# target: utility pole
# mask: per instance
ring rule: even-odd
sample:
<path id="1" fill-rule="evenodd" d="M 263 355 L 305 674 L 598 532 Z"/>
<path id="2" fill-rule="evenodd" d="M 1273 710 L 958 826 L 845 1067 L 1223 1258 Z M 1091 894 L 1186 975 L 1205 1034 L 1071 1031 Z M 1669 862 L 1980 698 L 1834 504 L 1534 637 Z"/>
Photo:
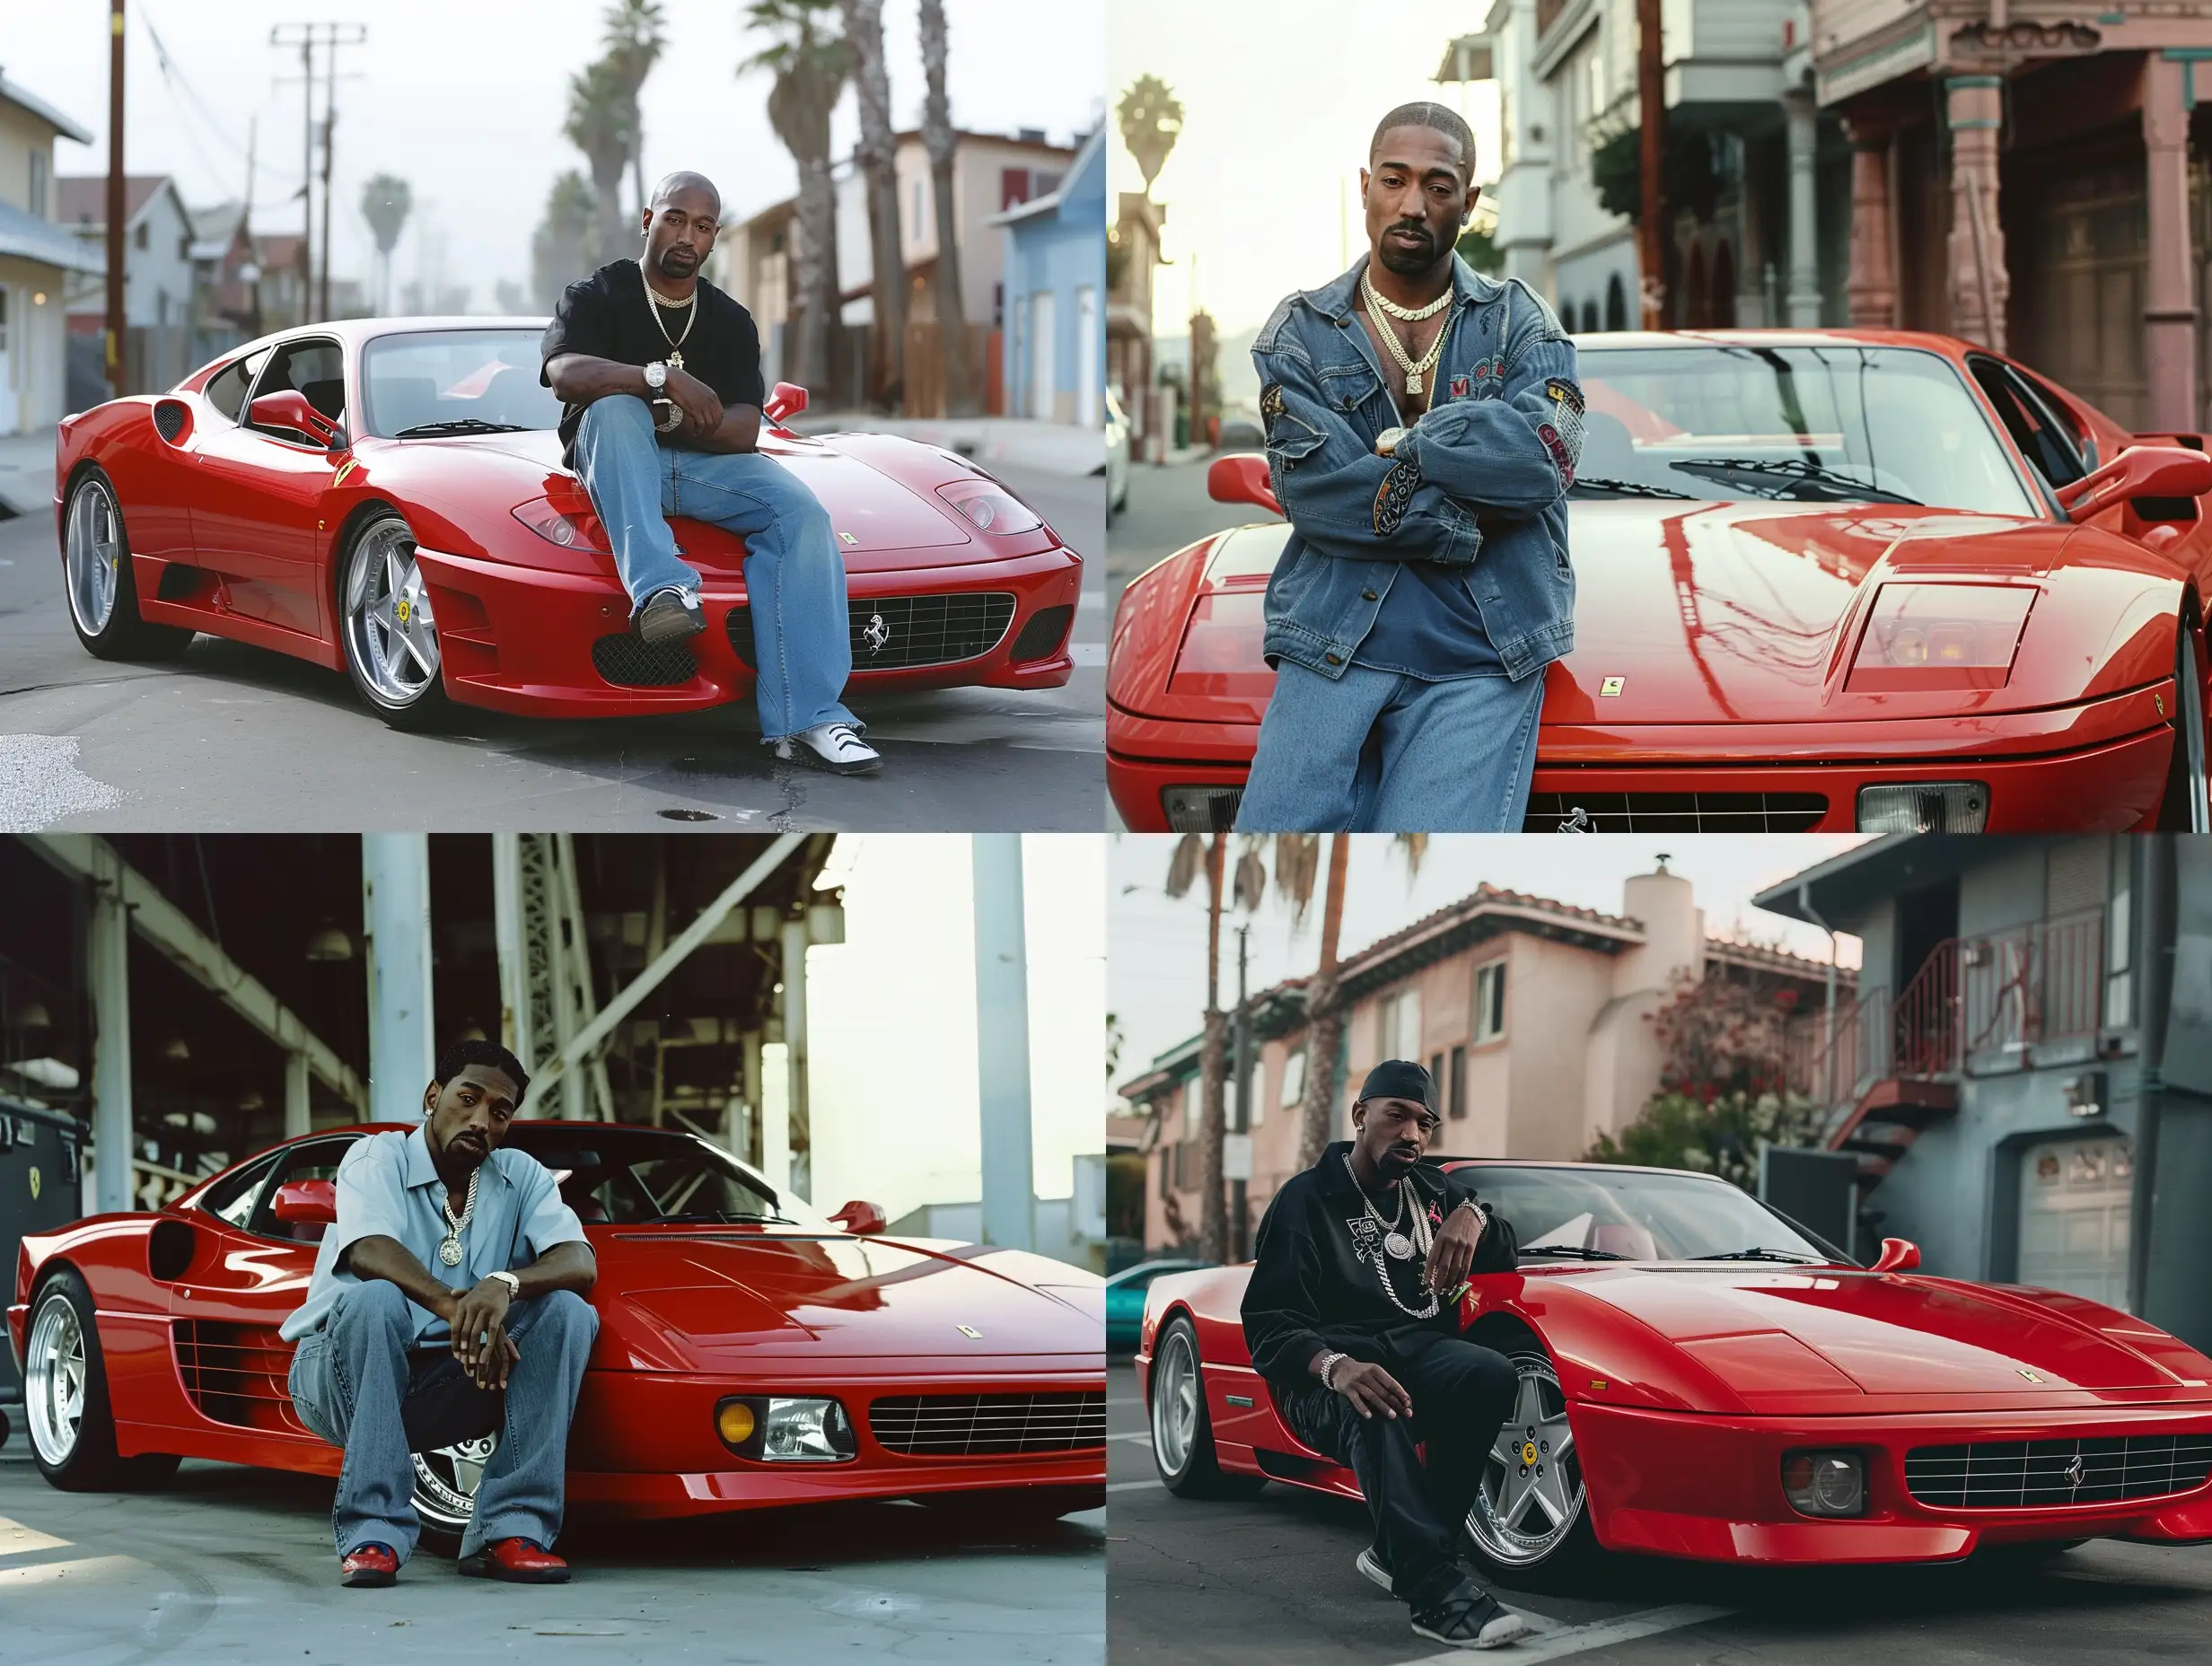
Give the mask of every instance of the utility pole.
<path id="1" fill-rule="evenodd" d="M 303 87 L 303 224 L 301 258 L 301 315 L 297 322 L 306 322 L 316 303 L 314 244 L 315 144 L 313 49 L 320 43 L 326 52 L 326 106 L 322 179 L 323 253 L 321 265 L 320 316 L 329 316 L 329 199 L 331 186 L 331 128 L 334 118 L 337 48 L 364 42 L 365 26 L 358 23 L 304 22 L 273 26 L 268 41 L 275 47 L 298 46 L 301 56 L 301 83 Z"/>
<path id="2" fill-rule="evenodd" d="M 248 265 L 251 274 L 249 302 L 250 314 L 249 337 L 257 337 L 263 333 L 262 328 L 259 252 L 253 228 L 253 214 L 258 132 L 258 118 L 250 116 L 249 129 L 248 162 L 241 226 L 248 242 Z"/>
<path id="3" fill-rule="evenodd" d="M 1235 1082 L 1234 1133 L 1248 1142 L 1250 1128 L 1251 1023 L 1248 1010 L 1248 954 L 1249 924 L 1241 924 L 1236 927 L 1239 939 L 1237 1003 L 1234 1018 L 1233 1065 Z M 1231 1181 L 1231 1260 L 1240 1263 L 1249 1258 L 1248 1173 L 1240 1173 Z M 1243 1168 L 1249 1171 L 1249 1144 L 1245 1144 Z"/>
<path id="4" fill-rule="evenodd" d="M 322 194 L 321 211 L 321 258 L 317 269 L 320 278 L 319 319 L 326 320 L 330 318 L 330 269 L 331 266 L 330 227 L 335 116 L 336 40 L 325 53 L 326 93 L 323 131 Z"/>
<path id="5" fill-rule="evenodd" d="M 125 305 L 126 210 L 125 157 L 125 0 L 110 0 L 110 88 L 106 217 L 105 364 L 111 393 L 118 396 L 127 391 L 123 380 L 123 347 L 127 325 Z"/>
<path id="6" fill-rule="evenodd" d="M 1666 328 L 1663 162 L 1664 130 L 1663 39 L 1661 0 L 1637 0 L 1638 45 L 1638 99 L 1640 130 L 1640 209 L 1637 228 L 1637 250 L 1641 273 L 1641 327 L 1649 331 Z"/>

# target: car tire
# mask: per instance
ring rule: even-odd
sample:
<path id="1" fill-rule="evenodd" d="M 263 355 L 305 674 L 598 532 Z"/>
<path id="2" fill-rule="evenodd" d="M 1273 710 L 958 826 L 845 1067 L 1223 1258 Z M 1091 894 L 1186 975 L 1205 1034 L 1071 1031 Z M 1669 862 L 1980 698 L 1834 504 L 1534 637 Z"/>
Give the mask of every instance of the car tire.
<path id="1" fill-rule="evenodd" d="M 2212 781 L 2208 780 L 2208 744 L 2204 691 L 2206 677 L 2205 651 L 2201 634 L 2185 619 L 2176 639 L 2176 709 L 2173 715 L 2174 744 L 2157 824 L 2161 831 L 2201 834 L 2212 832 Z"/>
<path id="2" fill-rule="evenodd" d="M 65 1267 L 43 1282 L 32 1302 L 26 1333 L 23 1391 L 27 1432 L 35 1461 L 47 1480 L 58 1489 L 70 1491 L 130 1490 L 158 1486 L 174 1473 L 180 1460 L 173 1453 L 119 1456 L 92 1297 L 80 1275 Z"/>
<path id="3" fill-rule="evenodd" d="M 1234 1499 L 1254 1497 L 1265 1485 L 1266 1477 L 1223 1471 L 1211 1432 L 1195 1327 L 1187 1317 L 1178 1316 L 1163 1326 L 1158 1336 L 1148 1381 L 1147 1409 L 1154 1465 L 1168 1491 L 1185 1498 Z"/>
<path id="4" fill-rule="evenodd" d="M 379 508 L 361 519 L 347 539 L 335 574 L 335 615 L 349 674 L 360 697 L 393 729 L 411 732 L 435 729 L 451 715 L 434 620 L 416 556 L 416 543 L 403 516 L 391 508 Z"/>
<path id="5" fill-rule="evenodd" d="M 175 658 L 189 645 L 195 633 L 188 628 L 147 623 L 140 615 L 127 533 L 117 491 L 105 471 L 95 466 L 81 471 L 71 483 L 62 518 L 61 539 L 66 602 L 75 631 L 87 652 L 105 661 L 145 661 Z"/>
<path id="6" fill-rule="evenodd" d="M 415 1481 L 411 1500 L 419 1524 L 421 1542 L 437 1555 L 457 1554 L 474 1512 L 474 1495 L 483 1469 L 497 1447 L 496 1434 L 411 1455 Z"/>
<path id="7" fill-rule="evenodd" d="M 1498 1346 L 1521 1380 L 1516 1400 L 1488 1460 L 1478 1497 L 1464 1523 L 1464 1536 L 1476 1561 L 1490 1580 L 1531 1591 L 1586 1589 L 1592 1565 L 1602 1554 L 1592 1528 L 1579 1453 L 1571 1444 L 1558 1451 L 1558 1432 L 1566 1428 L 1566 1399 L 1554 1364 L 1538 1340 L 1525 1334 Z M 1507 1467 L 1501 1455 L 1509 1437 L 1517 1434 L 1525 1444 L 1539 1446 L 1539 1464 L 1561 1473 L 1567 1506 L 1564 1521 L 1549 1520 L 1541 1531 L 1530 1533 L 1523 1495 L 1506 1490 L 1508 1482 L 1520 1479 L 1519 1466 Z M 1538 1492 L 1533 1506 L 1550 1513 L 1548 1499 Z"/>

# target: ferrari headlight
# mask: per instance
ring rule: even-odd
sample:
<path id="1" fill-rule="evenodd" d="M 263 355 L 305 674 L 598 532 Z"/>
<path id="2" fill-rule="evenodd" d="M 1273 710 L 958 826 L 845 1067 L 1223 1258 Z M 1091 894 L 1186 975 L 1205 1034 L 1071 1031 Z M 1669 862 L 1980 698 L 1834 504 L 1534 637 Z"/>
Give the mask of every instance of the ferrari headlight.
<path id="1" fill-rule="evenodd" d="M 611 549 L 602 525 L 594 513 L 561 510 L 547 498 L 540 498 L 518 506 L 511 512 L 516 520 L 549 541 L 567 548 L 608 552 Z"/>
<path id="2" fill-rule="evenodd" d="M 715 1430 L 726 1446 L 742 1457 L 766 1462 L 839 1462 L 854 1459 L 857 1450 L 853 1426 L 840 1401 L 833 1398 L 742 1396 L 722 1399 L 715 1410 Z"/>
<path id="3" fill-rule="evenodd" d="M 1786 1454 L 1782 1465 L 1783 1488 L 1792 1506 L 1806 1515 L 1836 1518 L 1858 1516 L 1864 1513 L 1865 1501 L 1864 1466 L 1860 1454 L 1851 1451 L 1797 1451 Z"/>
<path id="4" fill-rule="evenodd" d="M 1857 830 L 1874 833 L 1907 832 L 1979 833 L 1986 829 L 1990 794 L 1985 783 L 1967 781 L 1872 785 L 1860 789 L 1856 802 Z"/>
<path id="5" fill-rule="evenodd" d="M 1848 685 L 1852 692 L 1900 692 L 1919 689 L 1996 688 L 2006 682 L 2036 592 L 2031 586 L 1960 583 L 1888 583 L 1878 592 L 1854 661 Z"/>
<path id="6" fill-rule="evenodd" d="M 1015 534 L 1033 530 L 1043 524 L 1041 518 L 996 482 L 986 479 L 966 479 L 937 488 L 939 495 L 979 530 L 998 534 Z"/>

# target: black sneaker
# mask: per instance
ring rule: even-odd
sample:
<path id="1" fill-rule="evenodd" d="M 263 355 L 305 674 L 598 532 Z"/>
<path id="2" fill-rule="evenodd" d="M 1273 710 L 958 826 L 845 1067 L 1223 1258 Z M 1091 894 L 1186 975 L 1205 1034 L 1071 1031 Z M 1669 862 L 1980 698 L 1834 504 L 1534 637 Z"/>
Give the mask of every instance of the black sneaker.
<path id="1" fill-rule="evenodd" d="M 1442 1601 L 1412 1616 L 1412 1627 L 1418 1635 L 1450 1646 L 1485 1651 L 1514 1642 L 1530 1631 L 1524 1618 L 1505 1608 L 1471 1581 L 1463 1583 Z"/>
<path id="2" fill-rule="evenodd" d="M 679 589 L 669 587 L 656 592 L 639 607 L 633 618 L 633 630 L 649 646 L 685 640 L 706 630 L 706 619 L 698 602 Z"/>
<path id="3" fill-rule="evenodd" d="M 1356 1571 L 1385 1591 L 1394 1593 L 1393 1576 L 1374 1547 L 1371 1546 L 1362 1549 L 1356 1560 Z"/>

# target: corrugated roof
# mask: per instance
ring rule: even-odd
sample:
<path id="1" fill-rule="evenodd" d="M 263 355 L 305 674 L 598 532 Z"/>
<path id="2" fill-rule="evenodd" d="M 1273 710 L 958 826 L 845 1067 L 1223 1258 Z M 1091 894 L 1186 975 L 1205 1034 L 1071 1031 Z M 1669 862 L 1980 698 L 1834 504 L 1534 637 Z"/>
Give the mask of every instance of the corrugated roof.
<path id="1" fill-rule="evenodd" d="M 57 267 L 65 270 L 95 274 L 105 272 L 105 259 L 70 230 L 4 203 L 0 203 L 0 253 Z"/>

